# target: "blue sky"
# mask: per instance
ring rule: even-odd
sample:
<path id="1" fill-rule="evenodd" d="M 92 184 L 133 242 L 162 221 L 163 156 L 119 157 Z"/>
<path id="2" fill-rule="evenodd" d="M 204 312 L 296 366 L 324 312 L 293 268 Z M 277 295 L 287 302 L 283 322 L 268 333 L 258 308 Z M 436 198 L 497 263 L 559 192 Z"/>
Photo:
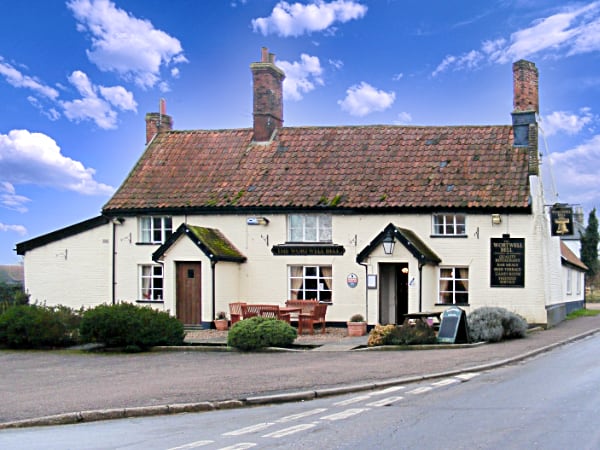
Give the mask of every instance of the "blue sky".
<path id="1" fill-rule="evenodd" d="M 542 163 L 548 203 L 561 202 L 582 205 L 586 213 L 600 205 L 600 58 L 600 2 L 528 0 L 453 1 L 373 0 L 272 1 L 268 0 L 29 0 L 3 3 L 0 26 L 0 264 L 18 263 L 14 244 L 95 216 L 127 175 L 145 148 L 145 113 L 158 111 L 159 99 L 164 98 L 176 129 L 213 129 L 252 126 L 251 62 L 259 61 L 263 45 L 277 56 L 276 62 L 287 74 L 284 89 L 284 125 L 406 124 L 415 125 L 510 124 L 512 107 L 512 62 L 522 58 L 535 62 L 540 72 L 540 111 Z"/>

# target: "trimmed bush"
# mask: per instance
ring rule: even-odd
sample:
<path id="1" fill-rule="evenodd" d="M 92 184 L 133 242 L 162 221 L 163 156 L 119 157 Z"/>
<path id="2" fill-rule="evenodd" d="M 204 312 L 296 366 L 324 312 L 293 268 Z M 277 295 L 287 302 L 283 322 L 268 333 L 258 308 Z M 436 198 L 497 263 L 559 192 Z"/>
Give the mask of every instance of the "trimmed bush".
<path id="1" fill-rule="evenodd" d="M 140 307 L 127 303 L 122 303 L 114 305 L 101 305 L 87 311 L 83 315 L 80 328 L 82 342 L 93 342 L 102 343 L 111 348 L 120 348 L 128 352 L 143 351 L 157 345 L 181 345 L 185 336 L 183 324 L 165 312 L 157 311 L 147 307 Z"/>
<path id="2" fill-rule="evenodd" d="M 289 347 L 293 343 L 297 336 L 297 332 L 291 325 L 286 322 L 272 318 L 258 317 L 253 317 L 235 323 L 228 333 L 228 346 L 234 347 L 244 351 L 248 351 L 268 347 Z"/>
<path id="3" fill-rule="evenodd" d="M 8 308 L 0 316 L 0 344 L 16 349 L 31 349 L 63 347 L 75 344 L 78 340 L 78 335 L 76 325 L 77 320 L 76 313 L 69 308 L 61 306 L 57 307 L 50 307 L 35 305 L 16 305 Z"/>
<path id="4" fill-rule="evenodd" d="M 528 327 L 527 321 L 521 316 L 504 308 L 498 307 L 482 307 L 473 311 L 467 318 L 470 340 L 476 342 L 482 341 L 493 342 L 498 342 L 504 339 L 525 338 Z"/>
<path id="5" fill-rule="evenodd" d="M 376 325 L 369 335 L 368 346 L 389 345 L 424 345 L 435 344 L 437 341 L 434 329 L 422 321 L 418 321 L 413 325 L 407 325 L 397 326 L 392 324 L 388 325 Z"/>
<path id="6" fill-rule="evenodd" d="M 393 324 L 383 325 L 378 324 L 370 331 L 367 344 L 369 347 L 386 345 L 389 340 L 391 335 L 394 331 L 397 326 Z"/>

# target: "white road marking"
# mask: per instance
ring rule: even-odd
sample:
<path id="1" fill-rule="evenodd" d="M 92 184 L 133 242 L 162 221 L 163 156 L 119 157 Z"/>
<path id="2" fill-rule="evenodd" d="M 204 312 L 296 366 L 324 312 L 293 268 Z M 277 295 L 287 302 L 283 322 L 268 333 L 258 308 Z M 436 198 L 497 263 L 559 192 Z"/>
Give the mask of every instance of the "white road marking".
<path id="1" fill-rule="evenodd" d="M 196 448 L 208 445 L 214 443 L 214 441 L 210 440 L 204 440 L 202 441 L 198 441 L 187 444 L 181 446 L 175 447 L 168 449 L 169 450 L 180 450 Z"/>
<path id="2" fill-rule="evenodd" d="M 332 405 L 337 406 L 344 406 L 355 403 L 370 399 L 372 397 L 369 395 L 362 395 L 345 400 L 337 402 Z"/>
<path id="3" fill-rule="evenodd" d="M 257 444 L 255 443 L 239 443 L 231 446 L 221 448 L 221 449 L 218 450 L 243 450 L 251 448 L 257 446 Z"/>
<path id="4" fill-rule="evenodd" d="M 272 432 L 264 435 L 262 437 L 278 438 L 290 435 L 299 432 L 307 430 L 316 426 L 316 423 L 308 423 L 306 424 L 301 424 L 290 427 L 277 431 Z"/>
<path id="5" fill-rule="evenodd" d="M 417 388 L 407 392 L 407 393 L 412 394 L 422 394 L 432 390 L 434 389 L 430 386 L 422 386 L 424 387 Z"/>
<path id="6" fill-rule="evenodd" d="M 479 375 L 480 375 L 480 373 L 474 372 L 468 372 L 466 373 L 457 375 L 456 378 L 465 381 L 469 380 Z"/>
<path id="7" fill-rule="evenodd" d="M 327 408 L 319 408 L 315 409 L 296 414 L 280 418 L 280 419 L 276 420 L 276 423 L 283 423 L 311 416 L 312 415 L 319 414 L 324 412 L 327 411 Z"/>
<path id="8" fill-rule="evenodd" d="M 261 423 L 236 430 L 225 433 L 223 433 L 223 436 L 236 436 L 250 433 L 260 431 L 274 425 L 274 422 L 268 422 L 266 423 Z"/>
<path id="9" fill-rule="evenodd" d="M 369 410 L 371 408 L 352 408 L 341 412 L 319 418 L 322 420 L 328 420 L 333 421 L 338 420 L 345 419 Z"/>
<path id="10" fill-rule="evenodd" d="M 365 406 L 376 407 L 386 406 L 403 399 L 405 397 L 399 396 L 391 396 L 393 397 L 388 397 L 374 402 L 368 403 Z"/>
<path id="11" fill-rule="evenodd" d="M 386 395 L 390 393 L 396 392 L 400 390 L 404 390 L 405 388 L 405 386 L 393 386 L 374 393 L 371 395 Z"/>
<path id="12" fill-rule="evenodd" d="M 432 386 L 439 387 L 445 386 L 456 383 L 460 382 L 461 381 L 455 378 L 447 378 L 449 379 L 444 379 L 435 383 L 432 383 Z"/>

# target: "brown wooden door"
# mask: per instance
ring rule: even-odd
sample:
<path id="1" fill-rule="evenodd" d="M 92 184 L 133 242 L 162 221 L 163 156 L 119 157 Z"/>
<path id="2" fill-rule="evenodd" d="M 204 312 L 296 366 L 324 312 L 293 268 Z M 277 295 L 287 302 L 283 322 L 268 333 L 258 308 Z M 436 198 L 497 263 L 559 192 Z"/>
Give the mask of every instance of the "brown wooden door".
<path id="1" fill-rule="evenodd" d="M 176 317 L 185 325 L 200 325 L 202 320 L 201 311 L 201 262 L 176 262 Z"/>

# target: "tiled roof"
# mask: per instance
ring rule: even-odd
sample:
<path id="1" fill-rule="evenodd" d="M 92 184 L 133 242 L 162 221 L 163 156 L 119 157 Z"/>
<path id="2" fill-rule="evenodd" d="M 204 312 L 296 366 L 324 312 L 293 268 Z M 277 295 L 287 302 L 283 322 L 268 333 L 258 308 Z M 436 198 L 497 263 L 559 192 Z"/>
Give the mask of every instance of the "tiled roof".
<path id="1" fill-rule="evenodd" d="M 581 270 L 586 271 L 590 269 L 572 252 L 568 246 L 561 241 L 560 244 L 561 253 L 561 257 L 563 264 L 571 265 Z"/>
<path id="2" fill-rule="evenodd" d="M 104 208 L 104 212 L 113 214 L 167 210 L 224 210 L 233 208 L 331 208 L 335 209 L 462 208 L 529 208 L 528 162 L 527 149 L 512 147 L 512 126 L 464 126 L 430 127 L 404 126 L 341 126 L 337 127 L 283 127 L 269 143 L 252 143 L 252 129 L 201 131 L 167 131 L 156 135 L 126 180 Z"/>

